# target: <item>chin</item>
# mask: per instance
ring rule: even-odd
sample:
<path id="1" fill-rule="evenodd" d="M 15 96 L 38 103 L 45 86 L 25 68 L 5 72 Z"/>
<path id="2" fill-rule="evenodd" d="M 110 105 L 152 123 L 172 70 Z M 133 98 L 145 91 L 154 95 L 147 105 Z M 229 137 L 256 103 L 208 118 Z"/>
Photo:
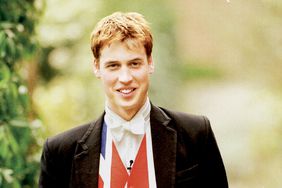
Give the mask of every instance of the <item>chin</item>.
<path id="1" fill-rule="evenodd" d="M 119 106 L 127 110 L 133 109 L 137 107 L 137 104 L 136 103 L 126 102 L 122 102 L 122 104 L 121 102 Z"/>
<path id="2" fill-rule="evenodd" d="M 130 101 L 123 101 L 119 103 L 119 106 L 124 109 L 127 110 L 135 109 L 137 108 L 141 108 L 142 103 L 138 101 L 134 100 Z"/>

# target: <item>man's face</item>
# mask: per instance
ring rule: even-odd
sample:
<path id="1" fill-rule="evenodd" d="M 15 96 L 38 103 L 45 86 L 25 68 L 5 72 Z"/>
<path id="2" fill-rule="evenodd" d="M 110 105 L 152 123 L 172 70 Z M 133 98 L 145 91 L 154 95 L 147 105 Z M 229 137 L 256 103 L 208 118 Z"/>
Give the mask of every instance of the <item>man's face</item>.
<path id="1" fill-rule="evenodd" d="M 149 74 L 153 73 L 154 69 L 153 64 L 151 57 L 148 59 L 143 46 L 140 42 L 133 40 L 129 39 L 123 42 L 116 41 L 110 44 L 105 46 L 101 51 L 99 63 L 95 62 L 94 70 L 97 77 L 101 79 L 109 106 L 114 112 L 120 115 L 125 111 L 129 113 L 135 113 L 142 107 L 145 102 L 147 97 L 147 93 L 149 85 Z"/>

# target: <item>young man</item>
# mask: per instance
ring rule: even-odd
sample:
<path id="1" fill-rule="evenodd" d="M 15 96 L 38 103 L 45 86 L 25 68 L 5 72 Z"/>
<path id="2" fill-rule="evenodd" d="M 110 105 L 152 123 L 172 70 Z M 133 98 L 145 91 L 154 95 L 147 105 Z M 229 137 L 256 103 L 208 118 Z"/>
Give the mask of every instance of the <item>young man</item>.
<path id="1" fill-rule="evenodd" d="M 150 30 L 146 21 L 143 16 L 137 13 L 123 13 L 117 12 L 104 18 L 98 23 L 91 36 L 91 48 L 94 55 L 94 72 L 97 78 L 101 80 L 106 95 L 105 112 L 95 121 L 68 131 L 48 139 L 44 146 L 41 163 L 40 187 L 45 188 L 63 187 L 81 188 L 90 188 L 94 187 L 117 188 L 129 187 L 142 188 L 153 187 L 168 188 L 177 187 L 198 188 L 205 187 L 224 188 L 228 187 L 226 174 L 217 144 L 207 118 L 183 113 L 175 112 L 152 105 L 148 99 L 149 77 L 155 71 L 151 53 L 153 44 Z"/>

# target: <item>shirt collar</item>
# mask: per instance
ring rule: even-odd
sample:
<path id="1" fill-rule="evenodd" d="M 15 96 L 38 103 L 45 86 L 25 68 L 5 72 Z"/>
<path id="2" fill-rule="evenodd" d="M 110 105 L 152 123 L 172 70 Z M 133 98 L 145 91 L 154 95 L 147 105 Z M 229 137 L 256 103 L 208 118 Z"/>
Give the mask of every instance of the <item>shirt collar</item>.
<path id="1" fill-rule="evenodd" d="M 145 103 L 136 114 L 129 122 L 125 120 L 115 113 L 106 105 L 105 109 L 106 113 L 104 117 L 104 119 L 106 123 L 111 131 L 113 137 L 116 142 L 120 142 L 123 138 L 126 132 L 130 132 L 134 135 L 144 135 L 149 124 L 150 114 L 151 105 L 148 98 L 147 99 Z"/>

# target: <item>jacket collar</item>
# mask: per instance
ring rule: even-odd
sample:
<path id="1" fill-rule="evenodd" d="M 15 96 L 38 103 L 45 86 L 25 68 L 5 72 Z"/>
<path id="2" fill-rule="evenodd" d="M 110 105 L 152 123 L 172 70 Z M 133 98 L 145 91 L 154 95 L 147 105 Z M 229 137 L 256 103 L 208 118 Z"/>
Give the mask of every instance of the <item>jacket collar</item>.
<path id="1" fill-rule="evenodd" d="M 163 110 L 151 104 L 151 109 L 150 118 L 152 139 L 153 155 L 155 168 L 155 172 L 157 187 L 173 187 L 175 182 L 176 157 L 176 153 L 177 135 L 175 130 L 170 126 L 172 120 L 167 116 Z M 73 162 L 71 182 L 71 187 L 98 187 L 99 167 L 99 161 L 101 145 L 101 133 L 104 115 L 103 113 L 96 122 L 92 123 L 82 138 L 78 142 L 75 153 Z"/>

